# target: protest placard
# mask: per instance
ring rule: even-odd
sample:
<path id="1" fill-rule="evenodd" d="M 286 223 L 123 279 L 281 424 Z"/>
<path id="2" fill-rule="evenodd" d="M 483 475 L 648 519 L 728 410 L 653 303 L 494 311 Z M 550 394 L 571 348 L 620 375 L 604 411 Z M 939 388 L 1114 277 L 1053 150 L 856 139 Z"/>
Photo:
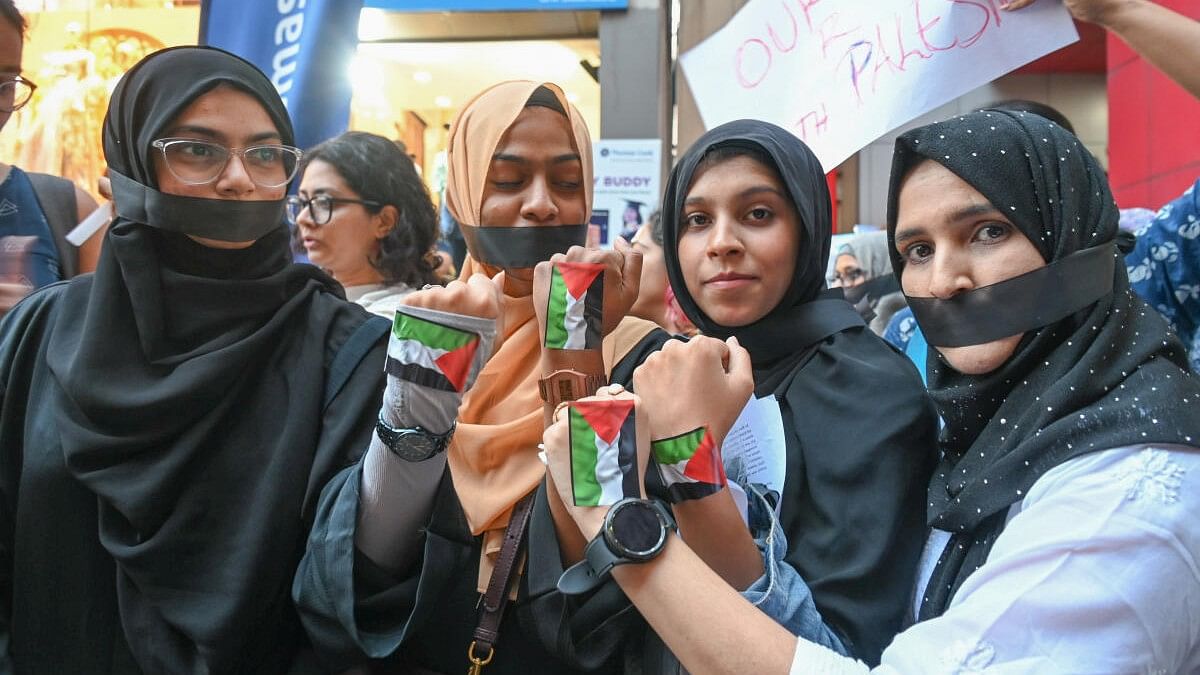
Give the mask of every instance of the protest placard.
<path id="1" fill-rule="evenodd" d="M 1079 39 L 1069 14 L 1060 3 L 1043 1 L 1016 12 L 1001 11 L 1000 0 L 751 0 L 720 30 L 680 57 L 682 66 L 707 129 L 735 119 L 754 118 L 769 121 L 792 131 L 812 148 L 828 172 L 874 139 L 910 120 L 1004 74 Z"/>

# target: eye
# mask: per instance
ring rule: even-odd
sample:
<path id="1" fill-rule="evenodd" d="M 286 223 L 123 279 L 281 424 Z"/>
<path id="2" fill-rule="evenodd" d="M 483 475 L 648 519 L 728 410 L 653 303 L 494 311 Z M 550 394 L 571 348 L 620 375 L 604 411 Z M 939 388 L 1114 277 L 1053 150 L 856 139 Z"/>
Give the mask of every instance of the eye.
<path id="1" fill-rule="evenodd" d="M 692 229 L 702 227 L 710 222 L 706 214 L 700 213 L 693 213 L 685 216 L 683 223 L 684 229 Z"/>
<path id="2" fill-rule="evenodd" d="M 930 245 L 923 243 L 914 243 L 904 249 L 903 256 L 908 264 L 921 264 L 928 261 L 933 256 L 933 249 Z"/>
<path id="3" fill-rule="evenodd" d="M 768 220 L 773 214 L 770 209 L 763 207 L 760 207 L 753 209 L 749 212 L 748 216 L 749 220 L 760 221 Z"/>
<path id="4" fill-rule="evenodd" d="M 206 143 L 198 142 L 183 142 L 176 144 L 177 152 L 186 157 L 198 159 L 210 158 L 218 155 L 218 150 L 214 147 Z"/>
<path id="5" fill-rule="evenodd" d="M 1011 232 L 1011 226 L 1006 223 L 996 222 L 991 222 L 983 225 L 976 231 L 975 240 L 984 243 L 994 243 L 1005 238 Z"/>
<path id="6" fill-rule="evenodd" d="M 270 146 L 261 146 L 248 149 L 245 154 L 246 159 L 262 164 L 273 164 L 278 162 L 282 154 L 282 149 Z"/>

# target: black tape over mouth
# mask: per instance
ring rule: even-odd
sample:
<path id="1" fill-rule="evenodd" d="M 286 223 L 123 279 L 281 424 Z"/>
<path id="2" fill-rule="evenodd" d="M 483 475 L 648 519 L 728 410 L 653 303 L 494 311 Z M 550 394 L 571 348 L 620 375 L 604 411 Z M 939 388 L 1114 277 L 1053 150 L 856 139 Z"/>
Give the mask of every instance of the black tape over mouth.
<path id="1" fill-rule="evenodd" d="M 1106 244 L 1079 251 L 1043 267 L 998 283 L 964 292 L 947 299 L 905 296 L 928 343 L 936 347 L 957 347 L 982 344 L 1044 327 L 1086 308 L 1112 292 L 1117 250 L 1112 244 Z"/>
<path id="2" fill-rule="evenodd" d="M 464 225 L 460 228 L 472 259 L 494 267 L 512 269 L 533 268 L 540 262 L 549 260 L 555 253 L 565 253 L 572 246 L 585 244 L 588 224 L 570 225 L 515 227 L 483 227 Z"/>
<path id="3" fill-rule="evenodd" d="M 110 169 L 110 177 L 116 216 L 164 230 L 221 241 L 234 242 L 254 241 L 281 226 L 284 221 L 285 200 L 244 200 L 199 198 L 164 193 L 144 185 Z"/>

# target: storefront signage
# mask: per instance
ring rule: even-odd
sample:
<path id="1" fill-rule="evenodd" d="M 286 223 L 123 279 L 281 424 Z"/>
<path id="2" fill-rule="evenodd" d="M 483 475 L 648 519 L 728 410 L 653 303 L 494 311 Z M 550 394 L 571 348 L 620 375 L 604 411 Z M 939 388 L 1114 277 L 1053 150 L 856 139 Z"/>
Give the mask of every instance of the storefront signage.
<path id="1" fill-rule="evenodd" d="M 600 227 L 600 245 L 610 247 L 618 235 L 630 239 L 652 212 L 658 209 L 661 196 L 661 139 L 631 139 L 627 140 L 598 140 L 593 145 L 594 174 L 592 224 Z"/>
<path id="2" fill-rule="evenodd" d="M 1004 74 L 1079 39 L 1068 13 L 1061 3 L 1041 2 L 1012 13 L 1000 9 L 1001 0 L 751 0 L 719 31 L 681 57 L 682 66 L 707 128 L 739 118 L 761 118 L 791 130 L 812 148 L 828 171 L 883 134 Z"/>
<path id="3" fill-rule="evenodd" d="M 628 0 L 366 0 L 364 7 L 402 12 L 486 11 L 524 11 L 557 10 L 569 11 L 582 10 L 608 10 L 628 8 Z"/>

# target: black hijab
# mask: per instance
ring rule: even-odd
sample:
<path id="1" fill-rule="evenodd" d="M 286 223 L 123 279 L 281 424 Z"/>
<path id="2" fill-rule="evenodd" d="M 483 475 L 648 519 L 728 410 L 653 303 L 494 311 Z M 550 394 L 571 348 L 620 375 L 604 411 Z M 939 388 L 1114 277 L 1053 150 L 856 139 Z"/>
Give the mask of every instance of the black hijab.
<path id="1" fill-rule="evenodd" d="M 832 227 L 829 193 L 821 165 L 803 142 L 782 128 L 761 121 L 743 120 L 722 125 L 704 134 L 678 162 L 668 181 L 663 202 L 664 252 L 669 278 L 685 314 L 707 335 L 722 338 L 735 335 L 751 354 L 757 397 L 773 396 L 780 405 L 786 444 L 786 479 L 780 506 L 781 522 L 790 544 L 785 560 L 803 575 L 826 622 L 835 628 L 857 657 L 874 664 L 900 627 L 911 596 L 910 572 L 917 563 L 925 530 L 920 514 L 932 462 L 937 422 L 916 371 L 908 361 L 870 331 L 839 289 L 824 290 Z M 800 235 L 793 277 L 785 297 L 764 318 L 744 327 L 720 326 L 703 313 L 687 290 L 678 253 L 684 201 L 695 174 L 710 151 L 728 147 L 746 149 L 773 164 L 797 211 Z"/>
<path id="2" fill-rule="evenodd" d="M 67 470 L 99 499 L 99 540 L 116 562 L 121 620 L 131 651 L 145 672 L 262 672 L 282 670 L 299 634 L 287 591 L 303 542 L 302 509 L 314 499 L 321 473 L 344 460 L 327 454 L 339 444 L 320 423 L 328 349 L 365 318 L 347 310 L 338 284 L 314 267 L 290 264 L 287 229 L 280 222 L 248 249 L 222 250 L 201 245 L 170 227 L 118 217 L 110 228 L 94 277 L 70 284 L 50 340 L 49 367 L 59 387 L 57 418 Z M 274 121 L 285 144 L 293 139 L 287 112 L 270 81 L 252 65 L 231 54 L 213 48 L 181 47 L 152 53 L 131 69 L 114 90 L 104 125 L 104 147 L 109 167 L 145 187 L 156 187 L 151 144 L 185 106 L 218 86 L 231 86 L 256 98 Z M 208 214 L 220 214 L 223 200 L 204 200 Z M 228 202 L 236 226 L 237 202 Z"/>
<path id="3" fill-rule="evenodd" d="M 1200 384 L 1188 371 L 1185 351 L 1163 319 L 1130 291 L 1124 263 L 1114 265 L 1112 292 L 1092 305 L 1064 319 L 1026 333 L 1013 354 L 999 369 L 978 377 L 958 373 L 930 348 L 929 390 L 945 422 L 940 441 L 943 456 L 929 486 L 928 522 L 931 526 L 954 533 L 929 582 L 919 619 L 943 614 L 959 585 L 982 564 L 1005 523 L 1009 505 L 1020 501 L 1042 474 L 1071 458 L 1101 450 L 1146 443 L 1200 445 Z M 894 268 L 899 279 L 905 263 L 893 246 L 900 184 L 914 165 L 931 158 L 970 184 L 1013 222 L 1050 264 L 1090 247 L 1107 247 L 1117 256 L 1118 211 L 1102 168 L 1076 137 L 1057 125 L 1032 113 L 985 110 L 911 130 L 897 140 L 890 186 L 888 230 Z"/>
<path id="4" fill-rule="evenodd" d="M 725 339 L 734 335 L 751 354 L 755 369 L 779 370 L 781 359 L 793 363 L 791 357 L 834 333 L 863 324 L 849 304 L 842 300 L 840 291 L 826 291 L 824 275 L 831 245 L 832 228 L 831 205 L 825 176 L 816 157 L 802 141 L 778 126 L 757 120 L 737 120 L 714 128 L 699 138 L 677 163 L 667 183 L 663 200 L 664 213 L 663 226 L 668 277 L 680 306 L 691 321 L 705 335 Z M 734 328 L 720 325 L 705 315 L 687 290 L 677 252 L 684 202 L 695 173 L 709 152 L 723 148 L 745 148 L 767 156 L 786 187 L 796 210 L 801 225 L 795 270 L 789 287 L 780 303 L 764 317 L 750 325 Z"/>

